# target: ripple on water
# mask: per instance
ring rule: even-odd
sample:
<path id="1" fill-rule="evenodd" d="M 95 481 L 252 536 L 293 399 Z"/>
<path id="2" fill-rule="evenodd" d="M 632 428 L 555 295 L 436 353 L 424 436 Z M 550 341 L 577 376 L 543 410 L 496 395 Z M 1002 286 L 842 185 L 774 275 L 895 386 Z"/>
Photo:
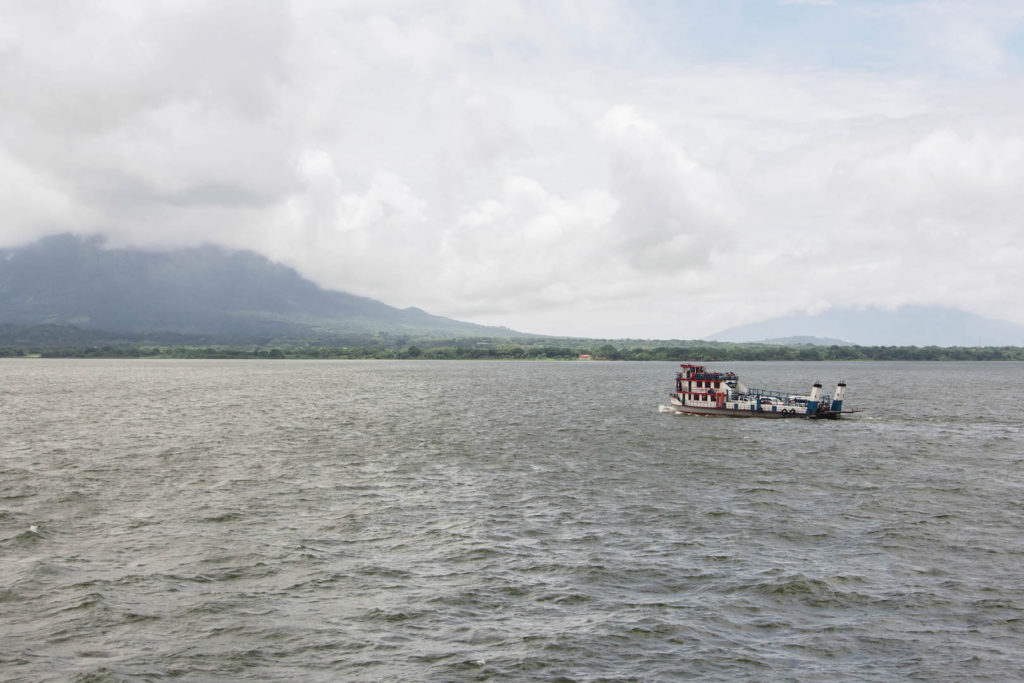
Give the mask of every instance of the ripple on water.
<path id="1" fill-rule="evenodd" d="M 0 624 L 6 637 L 0 664 L 13 679 L 369 680 L 992 679 L 1022 671 L 1020 593 L 1024 429 L 1003 414 L 947 415 L 939 403 L 913 403 L 954 383 L 968 393 L 995 385 L 1016 401 L 1024 390 L 1022 364 L 745 364 L 740 370 L 767 385 L 798 386 L 828 373 L 846 377 L 854 400 L 874 412 L 832 424 L 685 418 L 656 408 L 674 371 L 671 363 L 178 363 L 144 362 L 3 363 L 10 421 L 0 488 Z"/>

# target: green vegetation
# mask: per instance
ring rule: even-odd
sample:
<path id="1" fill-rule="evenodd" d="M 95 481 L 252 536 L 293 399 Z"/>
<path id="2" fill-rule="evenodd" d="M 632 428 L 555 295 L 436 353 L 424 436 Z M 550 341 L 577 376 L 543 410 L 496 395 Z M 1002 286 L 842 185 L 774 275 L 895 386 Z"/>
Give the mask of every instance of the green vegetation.
<path id="1" fill-rule="evenodd" d="M 180 343 L 174 344 L 131 341 L 111 341 L 96 345 L 34 340 L 27 343 L 11 343 L 0 346 L 0 357 L 85 358 L 262 359 L 412 359 L 445 360 L 500 359 L 507 360 L 571 360 L 585 354 L 597 360 L 672 361 L 856 361 L 860 360 L 983 361 L 1024 361 L 1024 347 L 813 346 L 809 345 L 683 341 L 609 340 L 529 337 L 515 339 L 475 338 L 433 339 L 380 334 L 341 339 L 309 340 L 274 339 L 259 343 Z"/>

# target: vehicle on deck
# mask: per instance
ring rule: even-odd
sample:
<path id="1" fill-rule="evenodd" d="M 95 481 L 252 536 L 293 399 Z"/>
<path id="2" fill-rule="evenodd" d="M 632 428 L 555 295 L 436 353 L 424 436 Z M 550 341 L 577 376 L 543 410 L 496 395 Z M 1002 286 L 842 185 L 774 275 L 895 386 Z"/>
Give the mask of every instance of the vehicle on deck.
<path id="1" fill-rule="evenodd" d="M 734 372 L 710 372 L 704 365 L 684 363 L 676 374 L 675 391 L 670 394 L 669 407 L 676 412 L 688 414 L 747 417 L 825 419 L 838 419 L 843 412 L 842 407 L 846 386 L 842 379 L 837 385 L 834 396 L 823 395 L 821 382 L 815 382 L 809 395 L 800 395 L 771 390 L 747 388 Z"/>

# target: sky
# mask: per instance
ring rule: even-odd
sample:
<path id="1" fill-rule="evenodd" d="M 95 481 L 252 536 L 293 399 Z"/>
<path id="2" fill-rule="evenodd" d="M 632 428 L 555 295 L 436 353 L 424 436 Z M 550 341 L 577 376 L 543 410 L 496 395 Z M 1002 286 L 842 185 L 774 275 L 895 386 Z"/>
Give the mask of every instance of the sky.
<path id="1" fill-rule="evenodd" d="M 525 0 L 171 1 L 0 0 L 0 246 L 18 246 L 55 233 L 102 234 L 110 246 L 155 249 L 210 243 L 260 252 L 326 287 L 458 319 L 543 334 L 605 338 L 692 339 L 773 316 L 866 306 L 942 305 L 1024 325 L 1024 2 L 988 0 Z"/>

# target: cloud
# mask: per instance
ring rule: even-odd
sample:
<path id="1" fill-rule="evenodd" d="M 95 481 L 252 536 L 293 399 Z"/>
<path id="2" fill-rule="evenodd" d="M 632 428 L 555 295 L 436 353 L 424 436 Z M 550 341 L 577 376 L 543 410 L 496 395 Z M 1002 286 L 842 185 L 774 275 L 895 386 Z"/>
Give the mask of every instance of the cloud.
<path id="1" fill-rule="evenodd" d="M 5 8 L 22 29 L 6 43 L 0 66 L 0 104 L 6 112 L 3 152 L 8 164 L 31 168 L 41 180 L 35 188 L 57 195 L 78 217 L 56 223 L 42 215 L 25 217 L 20 225 L 10 225 L 11 234 L 68 230 L 101 231 L 133 244 L 191 242 L 201 235 L 237 229 L 236 218 L 219 228 L 200 219 L 209 207 L 266 207 L 287 188 L 288 180 L 280 172 L 289 147 L 273 117 L 284 67 L 276 56 L 284 37 L 282 16 L 269 5 L 238 13 L 226 5 L 186 4 L 142 10 L 132 5 L 75 3 L 53 12 L 26 6 Z M 231 47 L 224 45 L 222 29 L 231 25 Z"/>
<path id="2" fill-rule="evenodd" d="M 642 118 L 630 107 L 616 107 L 596 123 L 599 134 L 610 147 L 611 177 L 610 186 L 620 205 L 613 219 L 618 238 L 616 246 L 635 267 L 653 270 L 670 271 L 707 263 L 712 249 L 727 239 L 726 227 L 729 221 L 729 207 L 733 202 L 723 180 L 712 171 L 690 158 L 683 149 L 655 124 Z"/>
<path id="3" fill-rule="evenodd" d="M 298 161 L 296 170 L 301 179 L 296 191 L 272 213 L 261 234 L 247 236 L 248 244 L 257 243 L 266 251 L 305 271 L 310 277 L 347 291 L 360 294 L 391 295 L 405 287 L 423 271 L 410 267 L 415 260 L 430 253 L 424 202 L 399 176 L 387 171 L 377 171 L 364 189 L 348 187 L 339 176 L 335 159 L 322 150 L 308 150 Z"/>
<path id="4" fill-rule="evenodd" d="M 117 244 L 172 246 L 206 241 L 258 251 L 292 265 L 321 284 L 432 312 L 539 332 L 604 336 L 692 337 L 771 315 L 850 304 L 949 303 L 1024 324 L 1018 228 L 1024 215 L 1024 142 L 1018 128 L 1024 104 L 1021 52 L 1014 42 L 1024 11 L 998 2 L 833 3 L 740 3 L 743 11 L 617 2 L 338 3 L 307 1 L 296 3 L 135 3 L 7 4 L 0 27 L 0 199 L 6 208 L 0 241 L 5 246 L 62 231 L 104 233 Z"/>
<path id="5" fill-rule="evenodd" d="M 955 0 L 938 1 L 913 3 L 905 7 L 891 7 L 889 11 L 903 16 L 908 25 L 914 29 L 914 39 L 919 43 L 922 59 L 931 59 L 954 77 L 968 78 L 972 77 L 995 78 L 1005 74 L 1015 61 L 1019 65 L 1019 47 L 1016 55 L 1010 46 L 1014 32 L 1024 18 L 1024 7 L 997 1 L 966 2 Z"/>
<path id="6" fill-rule="evenodd" d="M 862 271 L 852 284 L 861 292 L 872 292 L 876 301 L 898 305 L 912 301 L 970 307 L 980 291 L 996 280 L 1008 288 L 1020 282 L 1019 268 L 993 258 L 996 254 L 1017 249 L 1019 226 L 1024 218 L 1024 205 L 1016 199 L 1014 188 L 1024 181 L 1024 137 L 1010 128 L 1002 131 L 994 127 L 984 132 L 947 127 L 933 127 L 876 154 L 856 159 L 837 172 L 832 182 L 845 229 L 836 235 L 834 248 L 892 273 Z M 928 284 L 894 291 L 889 283 L 901 279 L 899 270 Z"/>
<path id="7" fill-rule="evenodd" d="M 464 212 L 450 229 L 443 232 L 440 260 L 444 265 L 440 273 L 442 286 L 460 293 L 459 309 L 471 313 L 493 312 L 512 313 L 525 302 L 528 309 L 565 306 L 594 297 L 615 296 L 620 283 L 613 277 L 621 268 L 609 246 L 608 223 L 616 202 L 604 192 L 584 192 L 568 197 L 561 197 L 547 190 L 534 179 L 519 176 L 505 178 L 500 196 L 481 201 Z"/>
<path id="8" fill-rule="evenodd" d="M 0 203 L 4 208 L 3 235 L 8 244 L 18 244 L 30 241 L 42 234 L 52 231 L 80 229 L 89 225 L 89 217 L 82 214 L 73 203 L 59 188 L 55 180 L 42 169 L 28 165 L 15 158 L 0 155 Z"/>

